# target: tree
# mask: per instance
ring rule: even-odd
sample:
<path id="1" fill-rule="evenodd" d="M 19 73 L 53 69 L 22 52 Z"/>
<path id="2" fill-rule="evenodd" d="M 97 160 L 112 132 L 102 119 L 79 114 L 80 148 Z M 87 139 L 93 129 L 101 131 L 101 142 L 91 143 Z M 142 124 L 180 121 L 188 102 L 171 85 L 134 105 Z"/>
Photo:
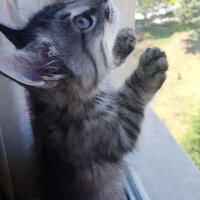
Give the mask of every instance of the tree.
<path id="1" fill-rule="evenodd" d="M 197 166 L 200 170 L 200 110 L 197 115 L 191 118 L 191 123 L 189 128 L 186 133 L 181 140 L 181 144 L 185 150 L 186 151 Z"/>
<path id="2" fill-rule="evenodd" d="M 176 14 L 179 19 L 180 19 L 182 23 L 186 25 L 190 28 L 193 28 L 198 34 L 200 37 L 200 0 L 180 0 L 180 8 L 178 9 L 177 10 Z"/>
<path id="3" fill-rule="evenodd" d="M 137 3 L 137 7 L 139 12 L 141 12 L 145 17 L 147 13 L 153 11 L 157 10 L 159 6 L 163 6 L 165 7 L 169 5 L 169 3 L 173 3 L 177 0 L 138 0 Z"/>

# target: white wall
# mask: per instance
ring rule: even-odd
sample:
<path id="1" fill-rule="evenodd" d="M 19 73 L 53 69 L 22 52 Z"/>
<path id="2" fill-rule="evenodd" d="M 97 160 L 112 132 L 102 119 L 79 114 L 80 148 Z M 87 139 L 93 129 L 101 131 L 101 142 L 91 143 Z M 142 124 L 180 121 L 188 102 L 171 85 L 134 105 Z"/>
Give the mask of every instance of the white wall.
<path id="1" fill-rule="evenodd" d="M 115 2 L 117 5 L 120 11 L 121 15 L 121 28 L 126 27 L 130 27 L 134 29 L 135 15 L 135 10 L 136 0 L 115 0 Z M 112 75 L 114 83 L 115 86 L 118 87 L 122 84 L 125 79 L 134 71 L 133 65 L 134 59 L 133 54 L 132 53 L 128 58 L 125 64 L 114 70 Z"/>

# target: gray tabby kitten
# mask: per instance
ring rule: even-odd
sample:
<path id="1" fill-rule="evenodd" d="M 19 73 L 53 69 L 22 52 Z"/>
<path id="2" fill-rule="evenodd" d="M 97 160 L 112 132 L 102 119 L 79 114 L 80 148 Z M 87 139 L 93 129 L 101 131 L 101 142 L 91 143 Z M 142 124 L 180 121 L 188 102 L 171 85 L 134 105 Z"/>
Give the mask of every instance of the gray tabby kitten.
<path id="1" fill-rule="evenodd" d="M 109 73 L 114 66 L 119 66 L 133 50 L 135 41 L 132 29 L 122 29 L 118 34 L 118 12 L 111 0 L 82 0 L 65 3 L 57 3 L 46 7 L 32 17 L 24 28 L 15 30 L 0 24 L 0 29 L 18 49 L 11 55 L 1 58 L 0 71 L 5 75 L 27 88 L 29 95 L 29 105 L 31 112 L 31 119 L 37 153 L 41 169 L 40 178 L 40 200 L 121 200 L 124 194 L 122 166 L 123 158 L 127 153 L 132 151 L 136 143 L 139 133 L 145 107 L 165 81 L 168 65 L 165 53 L 158 48 L 147 49 L 141 56 L 137 69 L 127 80 L 121 89 L 117 93 L 112 89 L 108 80 Z"/>

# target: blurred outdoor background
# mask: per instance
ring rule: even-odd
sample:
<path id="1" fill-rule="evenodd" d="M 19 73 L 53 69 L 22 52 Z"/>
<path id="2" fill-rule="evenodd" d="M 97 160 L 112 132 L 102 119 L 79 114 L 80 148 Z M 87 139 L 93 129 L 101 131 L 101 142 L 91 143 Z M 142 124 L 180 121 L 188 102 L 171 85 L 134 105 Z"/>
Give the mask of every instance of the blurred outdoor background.
<path id="1" fill-rule="evenodd" d="M 136 6 L 136 20 L 135 25 L 137 40 L 137 45 L 135 54 L 137 60 L 140 54 L 148 47 L 157 46 L 162 48 L 167 54 L 170 66 L 168 73 L 168 79 L 152 103 L 152 107 L 167 127 L 178 142 L 189 155 L 198 167 L 200 168 L 200 0 L 138 0 Z"/>

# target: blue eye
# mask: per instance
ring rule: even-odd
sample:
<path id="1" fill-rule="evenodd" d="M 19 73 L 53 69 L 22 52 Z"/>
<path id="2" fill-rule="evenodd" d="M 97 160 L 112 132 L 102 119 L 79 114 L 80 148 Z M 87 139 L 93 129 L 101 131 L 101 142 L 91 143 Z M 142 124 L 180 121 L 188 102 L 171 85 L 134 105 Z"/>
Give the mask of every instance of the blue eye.
<path id="1" fill-rule="evenodd" d="M 93 25 L 93 19 L 89 16 L 84 17 L 86 16 L 79 16 L 75 18 L 75 23 L 80 29 L 85 30 L 89 28 Z"/>

